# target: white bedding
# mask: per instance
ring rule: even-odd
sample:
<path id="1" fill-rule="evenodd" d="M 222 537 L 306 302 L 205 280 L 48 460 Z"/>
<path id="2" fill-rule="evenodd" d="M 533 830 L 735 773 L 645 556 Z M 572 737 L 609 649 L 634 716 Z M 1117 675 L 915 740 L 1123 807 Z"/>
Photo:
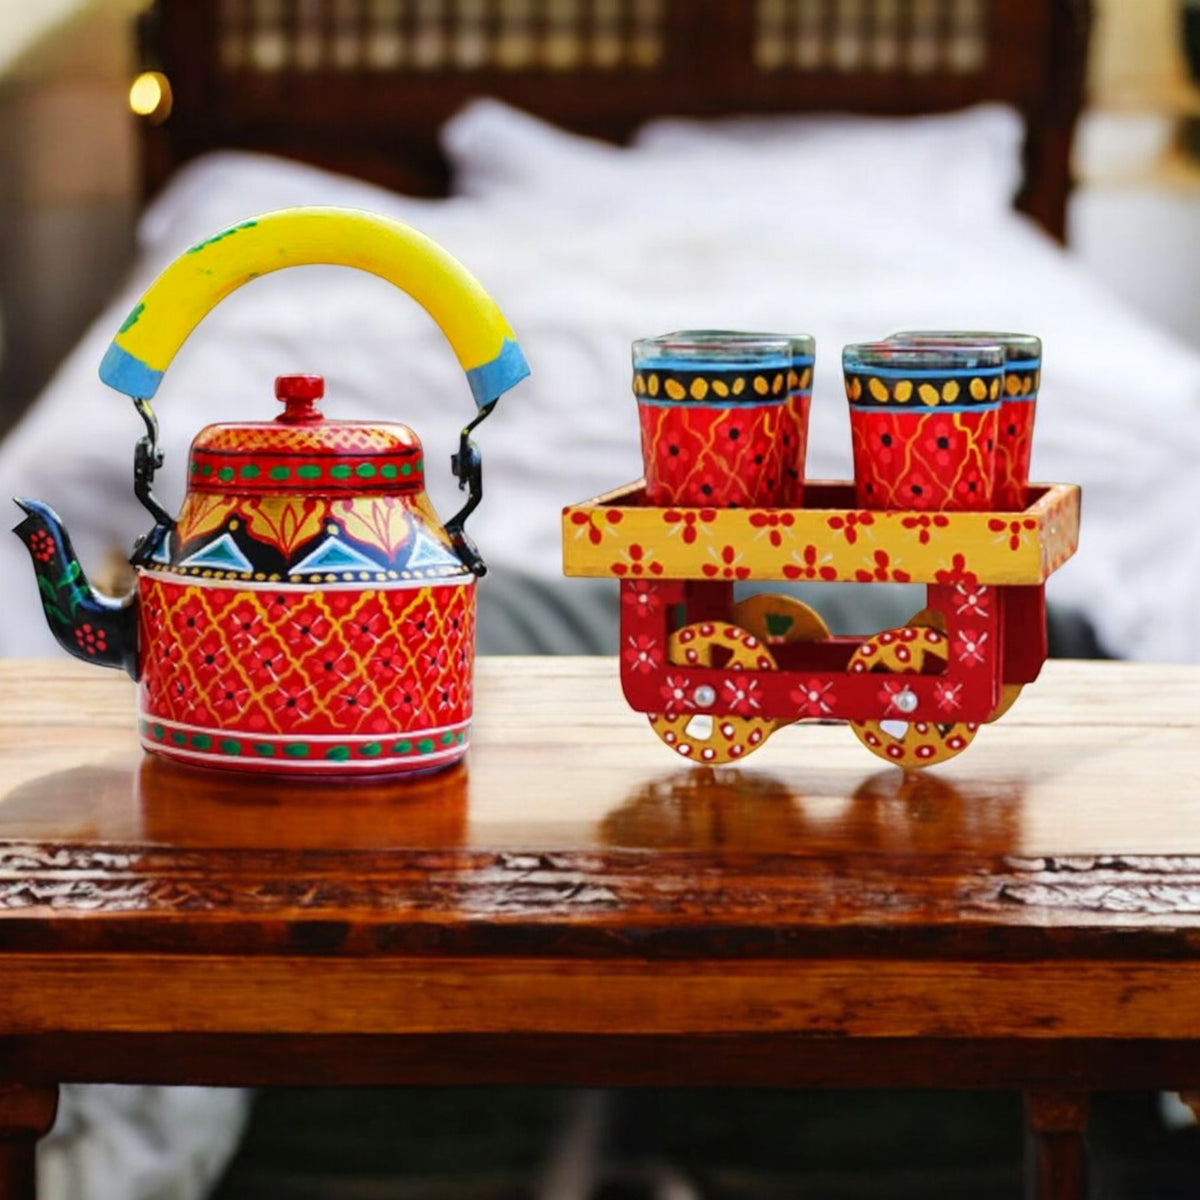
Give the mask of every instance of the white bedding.
<path id="1" fill-rule="evenodd" d="M 1137 659 L 1200 659 L 1200 623 L 1195 615 L 1200 541 L 1179 518 L 1188 510 L 1190 476 L 1200 450 L 1200 358 L 1102 293 L 1070 257 L 1006 207 L 1016 178 L 1016 118 L 996 108 L 915 123 L 907 135 L 896 122 L 835 120 L 708 127 L 668 121 L 646 129 L 635 149 L 619 150 L 568 135 L 492 102 L 479 102 L 450 123 L 445 139 L 466 195 L 439 202 L 418 201 L 292 164 L 244 154 L 214 155 L 184 170 L 144 217 L 134 275 L 0 451 L 0 488 L 57 506 L 87 561 L 111 547 L 127 547 L 148 522 L 132 498 L 130 457 L 140 426 L 129 404 L 97 382 L 95 371 L 105 345 L 138 293 L 161 267 L 195 240 L 248 215 L 293 204 L 330 203 L 371 208 L 412 222 L 460 257 L 499 300 L 527 351 L 534 375 L 503 400 L 477 439 L 484 453 L 486 496 L 471 526 L 488 560 L 550 580 L 560 576 L 560 506 L 639 475 L 636 411 L 629 389 L 629 343 L 634 337 L 687 326 L 806 330 L 818 338 L 809 471 L 813 476 L 849 476 L 849 440 L 839 363 L 841 345 L 907 327 L 1002 327 L 1036 331 L 1045 341 L 1045 365 L 1034 452 L 1034 476 L 1084 484 L 1086 521 L 1079 556 L 1050 582 L 1051 599 L 1085 612 L 1111 652 Z M 437 329 L 407 298 L 373 277 L 333 268 L 306 268 L 259 280 L 223 302 L 180 353 L 158 397 L 168 461 L 162 493 L 176 503 L 188 439 L 205 422 L 272 413 L 273 376 L 308 369 L 326 374 L 331 415 L 408 420 L 427 442 L 434 500 L 447 516 L 460 500 L 445 465 L 472 406 L 462 375 Z M 50 653 L 31 574 L 16 539 L 0 540 L 0 564 L 11 584 L 0 653 Z"/>
<path id="2" fill-rule="evenodd" d="M 1200 542 L 1189 519 L 1191 477 L 1200 452 L 1200 359 L 1099 291 L 1068 256 L 1010 211 L 1020 137 L 1013 115 L 993 109 L 910 123 L 825 119 L 709 126 L 667 121 L 647 128 L 631 151 L 598 146 L 484 101 L 463 112 L 445 132 L 462 194 L 445 202 L 420 202 L 288 163 L 242 154 L 214 155 L 184 170 L 144 216 L 133 275 L 0 451 L 0 492 L 38 497 L 58 508 L 90 566 L 112 547 L 128 548 L 149 521 L 132 496 L 131 454 L 141 428 L 129 404 L 99 384 L 95 371 L 107 342 L 152 276 L 193 242 L 251 214 L 298 204 L 338 204 L 369 208 L 409 221 L 457 253 L 500 302 L 525 347 L 534 375 L 505 399 L 477 437 L 485 460 L 485 501 L 470 526 L 489 561 L 548 581 L 560 578 L 559 511 L 563 505 L 623 483 L 640 473 L 636 412 L 629 390 L 629 343 L 636 337 L 690 326 L 810 331 L 818 341 L 809 474 L 847 478 L 851 455 L 839 365 L 841 345 L 910 326 L 1029 329 L 1045 339 L 1045 365 L 1034 452 L 1034 476 L 1085 485 L 1084 534 L 1078 557 L 1050 582 L 1051 599 L 1086 613 L 1111 652 L 1138 659 L 1200 660 L 1197 606 Z M 180 353 L 158 397 L 168 461 L 160 494 L 177 504 L 189 438 L 206 422 L 272 414 L 274 375 L 299 371 L 324 373 L 330 415 L 408 420 L 427 443 L 434 500 L 446 516 L 460 503 L 445 464 L 472 406 L 464 380 L 438 330 L 411 302 L 374 277 L 328 268 L 307 268 L 258 280 L 221 305 Z M 157 1127 L 124 1115 L 155 1103 L 150 1089 L 116 1105 L 84 1097 L 72 1103 L 44 1162 L 53 1179 L 92 1179 L 87 1197 L 191 1197 L 201 1193 L 231 1146 L 243 1110 L 231 1096 L 212 1094 L 213 1127 L 196 1138 L 196 1118 Z M 0 539 L 0 570 L 7 582 L 0 654 L 54 653 L 23 550 L 15 538 Z M 155 1168 L 131 1191 L 150 1147 Z M 82 1186 L 62 1184 L 62 1195 L 79 1200 Z"/>

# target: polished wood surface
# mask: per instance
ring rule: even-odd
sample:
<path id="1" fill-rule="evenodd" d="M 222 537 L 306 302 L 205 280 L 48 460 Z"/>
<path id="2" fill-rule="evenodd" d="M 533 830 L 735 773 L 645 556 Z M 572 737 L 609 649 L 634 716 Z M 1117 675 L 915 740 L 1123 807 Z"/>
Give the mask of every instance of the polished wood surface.
<path id="1" fill-rule="evenodd" d="M 1031 1196 L 1075 1200 L 1085 1194 L 1086 1092 L 1097 1087 L 1200 1087 L 1200 669 L 1049 662 L 1041 679 L 959 759 L 917 777 L 880 767 L 841 726 L 807 725 L 780 731 L 747 767 L 707 771 L 677 761 L 622 699 L 614 660 L 513 658 L 480 662 L 475 741 L 466 766 L 416 782 L 307 784 L 180 768 L 138 752 L 132 685 L 120 675 L 70 663 L 0 662 L 0 1199 L 30 1195 L 33 1147 L 61 1082 L 713 1084 L 1004 1087 L 1026 1090 L 1032 1143 Z"/>
<path id="2" fill-rule="evenodd" d="M 1189 1038 L 1200 1026 L 1200 673 L 1185 668 L 1049 663 L 1044 678 L 960 760 L 916 777 L 878 766 L 840 726 L 804 726 L 780 732 L 747 768 L 708 771 L 677 762 L 621 700 L 614 662 L 582 659 L 493 659 L 480 665 L 477 727 L 468 766 L 412 784 L 291 784 L 177 767 L 140 754 L 135 742 L 132 686 L 120 676 L 65 663 L 0 666 L 0 949 L 4 954 L 7 1032 L 362 1034 L 698 1034 L 794 1032 L 891 1038 Z M 242 996 L 247 963 L 254 964 L 254 1003 Z"/>

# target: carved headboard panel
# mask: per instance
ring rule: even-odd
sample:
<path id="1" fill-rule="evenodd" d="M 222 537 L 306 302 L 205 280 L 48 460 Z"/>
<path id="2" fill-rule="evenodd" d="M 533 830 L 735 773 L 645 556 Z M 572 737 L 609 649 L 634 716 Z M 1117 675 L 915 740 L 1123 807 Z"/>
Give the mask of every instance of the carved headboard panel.
<path id="1" fill-rule="evenodd" d="M 143 59 L 166 72 L 174 88 L 174 112 L 163 125 L 145 127 L 146 187 L 153 191 L 179 163 L 213 148 L 238 147 L 288 155 L 417 194 L 444 192 L 448 175 L 437 145 L 437 129 L 467 98 L 491 94 L 573 130 L 621 142 L 649 116 L 817 111 L 910 114 L 950 110 L 986 100 L 1009 102 L 1027 119 L 1026 180 L 1019 206 L 1060 237 L 1069 182 L 1069 145 L 1081 102 L 1090 0 L 158 0 L 143 22 Z"/>

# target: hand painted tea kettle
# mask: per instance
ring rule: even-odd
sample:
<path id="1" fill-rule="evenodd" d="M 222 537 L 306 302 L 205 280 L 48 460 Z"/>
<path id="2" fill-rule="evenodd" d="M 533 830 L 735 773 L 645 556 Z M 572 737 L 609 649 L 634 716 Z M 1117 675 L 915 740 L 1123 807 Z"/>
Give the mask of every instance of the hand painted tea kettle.
<path id="1" fill-rule="evenodd" d="M 15 530 L 31 552 L 47 619 L 60 644 L 83 660 L 125 668 L 138 683 L 141 743 L 153 752 L 196 764 L 279 774 L 320 776 L 421 772 L 446 766 L 465 755 L 472 707 L 475 579 L 485 568 L 462 525 L 481 497 L 481 459 L 469 435 L 504 393 L 529 371 L 503 315 L 471 275 L 436 244 L 403 224 L 358 211 L 314 208 L 274 212 L 223 231 L 192 248 L 164 271 L 133 309 L 100 364 L 102 381 L 130 396 L 148 431 L 135 450 L 134 491 L 156 522 L 131 556 L 138 582 L 124 600 L 109 599 L 89 588 L 62 524 L 48 506 L 18 499 L 27 516 Z M 284 267 L 316 263 L 356 266 L 395 283 L 425 307 L 446 335 L 463 366 L 480 412 L 465 428 L 451 466 L 470 498 L 443 528 L 424 493 L 421 443 L 406 425 L 325 420 L 315 407 L 324 387 L 319 375 L 281 376 L 275 386 L 286 410 L 274 420 L 208 426 L 191 443 L 188 490 L 178 518 L 171 518 L 151 493 L 154 474 L 162 461 L 150 400 L 179 347 L 215 303 L 252 278 Z"/>

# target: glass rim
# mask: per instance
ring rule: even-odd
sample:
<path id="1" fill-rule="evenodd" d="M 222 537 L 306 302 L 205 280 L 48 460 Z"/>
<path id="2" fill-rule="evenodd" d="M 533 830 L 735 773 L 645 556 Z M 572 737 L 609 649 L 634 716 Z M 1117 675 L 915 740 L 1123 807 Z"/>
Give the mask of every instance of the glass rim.
<path id="1" fill-rule="evenodd" d="M 792 335 L 728 331 L 711 331 L 700 330 L 677 332 L 636 340 L 630 346 L 635 367 L 666 364 L 692 364 L 742 366 L 789 366 L 797 356 L 796 339 Z"/>
<path id="2" fill-rule="evenodd" d="M 1000 344 L 1005 351 L 1007 361 L 1040 360 L 1042 355 L 1042 342 L 1038 335 L 1009 331 L 969 330 L 904 330 L 888 335 L 885 341 L 909 344 L 945 343 L 960 344 Z"/>
<path id="3" fill-rule="evenodd" d="M 1007 359 L 1005 348 L 1000 342 L 943 342 L 924 344 L 909 344 L 886 340 L 873 342 L 850 344 L 843 347 L 842 361 L 844 370 L 851 371 L 889 370 L 932 371 L 950 374 L 961 372 L 1001 370 Z"/>
<path id="4" fill-rule="evenodd" d="M 667 339 L 677 339 L 696 344 L 718 344 L 725 341 L 734 344 L 752 344 L 756 342 L 784 340 L 791 344 L 793 355 L 814 356 L 816 340 L 813 335 L 805 333 L 787 333 L 763 331 L 749 331 L 725 329 L 694 329 L 674 331 L 661 336 Z M 654 341 L 659 339 L 643 339 L 649 341 Z"/>

